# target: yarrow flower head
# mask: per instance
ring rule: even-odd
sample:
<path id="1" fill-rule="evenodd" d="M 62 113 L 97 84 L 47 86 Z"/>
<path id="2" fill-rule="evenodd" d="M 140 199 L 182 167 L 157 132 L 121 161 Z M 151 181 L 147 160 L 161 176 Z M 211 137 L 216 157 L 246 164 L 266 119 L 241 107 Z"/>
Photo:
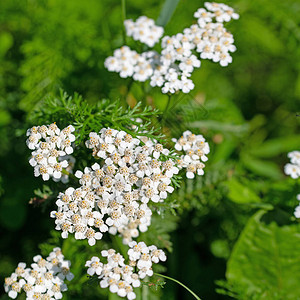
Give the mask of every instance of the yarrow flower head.
<path id="1" fill-rule="evenodd" d="M 100 288 L 109 288 L 110 292 L 116 293 L 121 297 L 126 297 L 130 300 L 136 298 L 136 295 L 132 289 L 141 285 L 140 279 L 143 279 L 147 276 L 153 276 L 152 264 L 161 261 L 166 261 L 166 256 L 164 252 L 153 245 L 148 247 L 144 242 L 137 243 L 133 241 L 128 244 L 130 248 L 127 253 L 129 259 L 128 264 L 125 264 L 125 259 L 121 254 L 117 253 L 114 249 L 104 250 L 100 254 L 107 259 L 107 264 L 102 263 L 98 257 L 92 257 L 91 260 L 87 261 L 85 265 L 88 269 L 87 271 L 88 275 L 92 276 L 96 274 L 100 280 Z"/>
<path id="2" fill-rule="evenodd" d="M 170 153 L 162 145 L 143 136 L 135 138 L 125 132 L 104 127 L 99 133 L 92 132 L 86 146 L 92 150 L 95 157 L 104 161 L 100 166 L 97 162 L 90 167 L 86 167 L 83 171 L 77 171 L 75 175 L 82 186 L 76 189 L 68 188 L 64 193 L 60 193 L 57 202 L 58 210 L 51 212 L 51 217 L 55 218 L 56 229 L 62 231 L 62 237 L 67 238 L 69 233 L 75 233 L 75 239 L 88 239 L 89 245 L 94 245 L 97 240 L 102 238 L 103 233 L 107 231 L 112 234 L 120 233 L 123 237 L 123 242 L 127 244 L 135 237 L 139 236 L 139 231 L 146 231 L 151 222 L 152 212 L 147 203 L 163 202 L 174 189 L 171 185 L 171 178 L 179 171 L 172 159 L 165 157 Z"/>
<path id="3" fill-rule="evenodd" d="M 127 35 L 133 37 L 134 40 L 139 41 L 145 44 L 150 47 L 153 47 L 159 40 L 162 36 L 164 31 L 163 27 L 157 26 L 155 25 L 155 21 L 145 16 L 141 16 L 135 22 L 130 19 L 124 21 L 124 25 L 126 30 Z"/>
<path id="4" fill-rule="evenodd" d="M 64 281 L 66 279 L 70 281 L 75 277 L 70 271 L 71 262 L 65 260 L 60 248 L 54 248 L 47 258 L 43 259 L 39 254 L 33 258 L 34 263 L 31 264 L 31 268 L 26 268 L 26 263 L 19 263 L 17 267 L 10 277 L 5 278 L 4 288 L 9 297 L 15 299 L 23 290 L 26 294 L 26 299 L 38 299 L 47 300 L 62 299 L 62 292 L 66 291 L 67 287 Z"/>
<path id="5" fill-rule="evenodd" d="M 287 154 L 290 159 L 290 163 L 289 163 L 285 165 L 284 170 L 286 175 L 290 175 L 293 179 L 296 179 L 300 177 L 300 151 L 293 151 Z"/>
<path id="6" fill-rule="evenodd" d="M 294 215 L 296 218 L 300 218 L 300 203 L 299 203 L 297 207 L 295 208 Z M 300 198 L 300 194 L 298 194 L 297 197 L 296 197 L 299 202 L 300 202 Z"/>
<path id="7" fill-rule="evenodd" d="M 194 83 L 190 78 L 194 69 L 198 68 L 202 65 L 200 59 L 209 59 L 220 64 L 223 68 L 233 61 L 230 53 L 236 51 L 234 44 L 234 38 L 225 28 L 223 23 L 234 19 L 238 19 L 239 15 L 230 7 L 224 4 L 213 3 L 205 2 L 205 8 L 199 8 L 194 15 L 197 19 L 197 23 L 177 34 L 172 36 L 163 36 L 161 44 L 161 52 L 151 51 L 147 51 L 140 54 L 126 46 L 124 46 L 114 51 L 114 56 L 106 58 L 105 67 L 110 71 L 119 73 L 122 78 L 131 77 L 135 80 L 143 82 L 149 79 L 152 87 L 157 86 L 161 88 L 162 93 L 176 93 L 178 90 L 188 94 L 194 87 Z M 135 23 L 131 20 L 125 20 L 125 26 L 127 35 L 146 44 L 151 48 L 159 40 L 163 33 L 163 28 L 154 25 L 154 21 L 142 15 Z"/>
<path id="8" fill-rule="evenodd" d="M 228 22 L 232 19 L 238 20 L 239 16 L 237 13 L 235 13 L 233 9 L 227 5 L 221 3 L 209 2 L 205 2 L 204 5 L 205 6 L 207 10 L 211 12 L 210 15 L 214 18 L 215 18 L 217 22 Z"/>
<path id="9" fill-rule="evenodd" d="M 127 46 L 124 46 L 119 49 L 116 49 L 113 56 L 108 57 L 105 61 L 105 67 L 110 71 L 119 73 L 120 77 L 125 78 L 129 77 L 133 77 L 134 80 L 138 81 L 143 82 L 149 79 L 149 78 L 153 73 L 153 69 L 151 65 L 152 61 L 149 58 L 149 53 L 146 52 L 139 55 L 136 51 L 132 50 Z"/>
<path id="10" fill-rule="evenodd" d="M 74 158 L 69 154 L 73 153 L 72 142 L 75 142 L 75 136 L 71 133 L 76 129 L 71 125 L 61 130 L 60 130 L 55 123 L 49 125 L 35 126 L 27 130 L 27 134 L 28 138 L 26 142 L 29 149 L 33 150 L 31 158 L 29 160 L 30 165 L 34 168 L 34 175 L 37 177 L 42 176 L 43 180 L 48 180 L 52 177 L 54 181 L 61 181 L 65 183 L 68 181 L 68 176 L 63 173 L 63 169 L 68 169 L 68 172 L 72 172 L 72 166 L 74 163 Z"/>
<path id="11" fill-rule="evenodd" d="M 287 156 L 290 158 L 290 163 L 289 163 L 284 166 L 284 170 L 285 174 L 291 176 L 291 178 L 296 179 L 298 179 L 300 176 L 300 151 L 291 151 L 293 152 L 289 152 Z M 295 208 L 294 215 L 296 218 L 300 218 L 300 204 Z M 300 201 L 300 194 L 297 195 L 297 200 Z"/>
<path id="12" fill-rule="evenodd" d="M 186 177 L 191 179 L 195 177 L 195 174 L 199 175 L 203 175 L 204 171 L 203 169 L 205 166 L 203 162 L 206 162 L 208 159 L 206 155 L 210 152 L 209 146 L 205 139 L 202 135 L 196 135 L 189 131 L 185 131 L 180 139 L 172 139 L 175 144 L 175 148 L 176 150 L 184 153 L 178 162 L 178 167 L 186 169 Z"/>

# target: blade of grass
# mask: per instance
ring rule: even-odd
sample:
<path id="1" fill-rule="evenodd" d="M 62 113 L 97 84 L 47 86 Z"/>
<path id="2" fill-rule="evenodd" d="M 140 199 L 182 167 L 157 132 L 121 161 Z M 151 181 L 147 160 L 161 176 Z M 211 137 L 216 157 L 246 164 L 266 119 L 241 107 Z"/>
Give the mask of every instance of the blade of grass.
<path id="1" fill-rule="evenodd" d="M 157 25 L 165 27 L 169 21 L 173 14 L 180 0 L 166 0 L 161 11 L 159 16 L 156 22 Z"/>
<path id="2" fill-rule="evenodd" d="M 126 46 L 126 44 L 127 42 L 125 29 L 124 22 L 126 19 L 126 0 L 121 0 L 122 16 L 122 27 L 123 41 Z"/>

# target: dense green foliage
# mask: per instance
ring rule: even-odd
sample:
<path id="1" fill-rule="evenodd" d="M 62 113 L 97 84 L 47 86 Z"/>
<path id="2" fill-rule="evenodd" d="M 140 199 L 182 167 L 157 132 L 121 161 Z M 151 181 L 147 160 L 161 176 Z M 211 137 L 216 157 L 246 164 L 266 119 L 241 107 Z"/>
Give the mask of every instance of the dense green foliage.
<path id="1" fill-rule="evenodd" d="M 72 237 L 62 241 L 49 216 L 57 193 L 64 189 L 63 185 L 34 178 L 32 169 L 27 162 L 30 153 L 25 144 L 27 128 L 56 121 L 61 128 L 71 123 L 78 129 L 78 150 L 91 130 L 97 131 L 106 126 L 129 130 L 134 118 L 140 117 L 145 121 L 139 130 L 147 130 L 150 137 L 156 137 L 171 148 L 171 137 L 179 137 L 183 131 L 189 129 L 198 134 L 203 134 L 210 144 L 211 150 L 204 175 L 193 180 L 182 179 L 179 189 L 168 198 L 164 205 L 157 205 L 152 226 L 139 238 L 169 251 L 168 260 L 156 270 L 178 279 L 204 299 L 300 299 L 299 281 L 300 227 L 292 212 L 297 204 L 296 194 L 300 192 L 299 182 L 284 175 L 283 167 L 288 161 L 287 152 L 300 149 L 300 117 L 295 116 L 300 110 L 300 5 L 297 1 L 239 0 L 227 1 L 240 15 L 240 19 L 229 24 L 228 28 L 233 33 L 237 50 L 233 55 L 233 63 L 226 68 L 205 60 L 192 77 L 196 87 L 189 95 L 178 94 L 172 97 L 169 109 L 163 113 L 168 99 L 158 88 L 124 79 L 104 69 L 104 60 L 114 49 L 123 45 L 121 0 L 64 1 L 56 0 L 1 0 L 0 5 L 0 207 L 0 280 L 9 275 L 20 261 L 31 262 L 33 256 L 39 253 L 47 255 L 54 246 L 61 246 L 66 258 L 72 261 L 72 270 L 76 278 L 68 285 L 69 291 L 64 294 L 64 299 L 107 299 L 109 293 L 87 278 L 83 263 L 93 255 L 98 255 L 102 249 L 113 246 L 124 252 L 120 238 L 107 238 L 91 247 L 84 241 L 77 241 Z M 178 1 L 167 1 L 159 22 L 165 25 L 166 34 L 174 34 L 191 25 L 193 12 L 203 5 L 203 1 L 180 0 L 173 13 L 169 5 L 176 5 Z M 168 281 L 163 288 L 150 290 L 146 285 L 138 291 L 138 299 L 193 299 L 185 290 Z M 135 19 L 142 14 L 157 20 L 165 1 L 127 0 L 126 5 L 126 17 Z M 82 148 L 78 152 L 77 168 L 81 169 L 92 161 L 90 153 Z M 128 39 L 128 45 L 134 46 L 133 40 Z M 9 299 L 4 294 L 0 299 Z M 111 295 L 109 299 L 118 299 Z"/>

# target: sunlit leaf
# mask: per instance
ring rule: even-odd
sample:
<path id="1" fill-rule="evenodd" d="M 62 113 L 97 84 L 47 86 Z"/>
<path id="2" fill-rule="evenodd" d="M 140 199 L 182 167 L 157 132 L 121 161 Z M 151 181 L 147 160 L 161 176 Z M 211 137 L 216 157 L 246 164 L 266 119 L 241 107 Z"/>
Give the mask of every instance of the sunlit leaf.
<path id="1" fill-rule="evenodd" d="M 254 215 L 248 222 L 239 239 L 235 246 L 227 265 L 226 277 L 230 285 L 236 286 L 237 291 L 243 290 L 244 297 L 237 297 L 240 299 L 283 299 L 292 300 L 299 299 L 300 291 L 300 287 L 299 283 L 300 279 L 300 236 L 299 231 L 300 227 L 298 224 L 279 226 L 276 222 L 264 223 L 264 219 L 265 211 L 261 210 Z"/>
<path id="2" fill-rule="evenodd" d="M 261 202 L 261 200 L 255 192 L 249 187 L 244 184 L 243 184 L 236 179 L 232 178 L 231 180 L 224 183 L 227 188 L 229 189 L 228 198 L 234 202 L 242 204 L 243 203 Z"/>

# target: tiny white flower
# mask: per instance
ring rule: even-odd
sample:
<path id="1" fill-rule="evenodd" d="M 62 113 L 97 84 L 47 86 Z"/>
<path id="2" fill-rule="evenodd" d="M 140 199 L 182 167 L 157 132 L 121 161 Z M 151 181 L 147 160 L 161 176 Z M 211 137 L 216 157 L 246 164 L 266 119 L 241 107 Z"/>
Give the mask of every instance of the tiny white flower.
<path id="1" fill-rule="evenodd" d="M 289 163 L 285 165 L 284 170 L 286 174 L 291 176 L 293 179 L 297 179 L 300 175 L 300 166 L 293 164 L 292 164 Z"/>
<path id="2" fill-rule="evenodd" d="M 99 258 L 94 256 L 94 257 L 91 258 L 91 260 L 86 262 L 85 266 L 90 268 L 87 271 L 87 273 L 91 276 L 92 276 L 96 273 L 98 275 L 100 275 L 102 271 L 102 268 L 103 264 L 101 263 Z"/>

